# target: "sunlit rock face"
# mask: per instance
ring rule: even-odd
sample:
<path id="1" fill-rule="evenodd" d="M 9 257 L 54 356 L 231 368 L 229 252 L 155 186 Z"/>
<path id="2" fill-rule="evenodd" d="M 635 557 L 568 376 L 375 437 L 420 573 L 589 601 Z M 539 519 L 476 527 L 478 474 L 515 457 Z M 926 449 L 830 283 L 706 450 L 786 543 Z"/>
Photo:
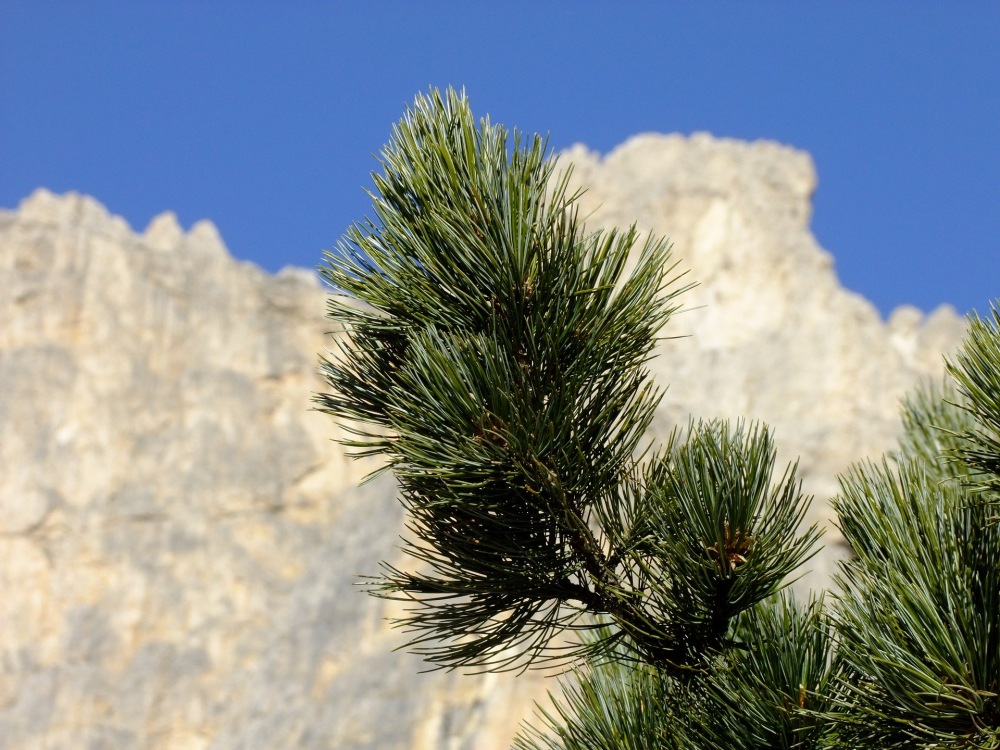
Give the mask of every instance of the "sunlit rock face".
<path id="1" fill-rule="evenodd" d="M 287 748 L 373 750 L 504 749 L 534 700 L 556 685 L 537 676 L 422 674 L 419 660 L 393 650 L 403 638 L 384 623 L 391 610 L 352 585 L 383 558 L 395 560 L 402 519 L 389 478 L 358 487 L 371 465 L 352 463 L 333 440 L 343 433 L 310 407 L 310 395 L 323 388 L 316 374 L 317 356 L 329 343 L 323 291 L 308 272 L 291 270 L 272 276 L 231 258 L 208 221 L 183 231 L 172 214 L 161 215 L 140 235 L 89 197 L 36 192 L 15 212 L 0 212 L 0 688 L 0 749 L 173 750 Z M 940 376 L 942 354 L 956 347 L 964 324 L 949 308 L 925 317 L 912 308 L 900 309 L 884 324 L 868 301 L 839 287 L 831 259 L 807 229 L 815 174 L 808 155 L 775 144 L 646 135 L 631 140 L 603 158 L 578 147 L 568 151 L 591 225 L 632 224 L 672 239 L 679 268 L 700 285 L 684 296 L 686 311 L 672 320 L 652 369 L 668 390 L 655 425 L 661 434 L 693 417 L 755 417 L 773 424 L 784 461 L 800 457 L 807 490 L 818 495 L 814 516 L 823 519 L 837 472 L 854 460 L 889 448 L 898 429 L 897 399 L 919 376 Z M 814 582 L 826 581 L 832 555 L 814 561 Z"/>

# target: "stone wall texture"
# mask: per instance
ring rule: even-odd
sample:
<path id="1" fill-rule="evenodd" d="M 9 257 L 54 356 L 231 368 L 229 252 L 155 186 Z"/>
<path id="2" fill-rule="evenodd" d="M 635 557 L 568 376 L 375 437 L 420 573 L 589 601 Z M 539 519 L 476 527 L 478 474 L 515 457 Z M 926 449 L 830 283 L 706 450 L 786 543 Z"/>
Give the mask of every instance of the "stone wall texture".
<path id="1" fill-rule="evenodd" d="M 185 233 L 167 212 L 139 235 L 90 197 L 38 190 L 15 211 L 0 213 L 0 750 L 254 750 L 284 748 L 355 750 L 493 750 L 507 747 L 518 725 L 554 681 L 532 672 L 522 676 L 419 673 L 425 664 L 396 648 L 404 639 L 385 623 L 392 607 L 363 594 L 355 584 L 384 558 L 395 562 L 402 521 L 390 476 L 358 486 L 372 466 L 349 461 L 333 439 L 341 434 L 331 420 L 310 410 L 311 393 L 318 391 L 317 356 L 329 344 L 324 293 L 310 272 L 291 269 L 273 276 L 230 257 L 212 223 L 200 222 Z M 578 146 L 566 152 L 592 225 L 632 224 L 672 238 L 680 270 L 699 285 L 685 296 L 686 310 L 671 321 L 652 370 L 668 390 L 655 426 L 662 433 L 692 417 L 758 417 L 774 426 L 783 460 L 800 459 L 806 488 L 818 496 L 813 515 L 823 520 L 840 471 L 853 461 L 889 449 L 897 432 L 899 396 L 922 377 L 940 378 L 943 355 L 957 346 L 965 324 L 949 307 L 928 315 L 901 307 L 884 323 L 871 303 L 839 286 L 831 257 L 819 247 L 807 227 L 816 179 L 809 155 L 769 142 L 747 143 L 696 136 L 639 135 L 603 157 Z M 824 585 L 837 553 L 837 534 L 828 532 L 829 553 L 814 561 L 808 582 Z"/>

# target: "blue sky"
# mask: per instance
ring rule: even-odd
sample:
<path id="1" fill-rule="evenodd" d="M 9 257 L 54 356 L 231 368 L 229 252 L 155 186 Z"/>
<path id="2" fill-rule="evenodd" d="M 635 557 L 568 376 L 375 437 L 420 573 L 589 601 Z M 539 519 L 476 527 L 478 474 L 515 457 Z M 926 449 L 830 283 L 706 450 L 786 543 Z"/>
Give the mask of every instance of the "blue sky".
<path id="1" fill-rule="evenodd" d="M 636 133 L 708 131 L 719 136 L 772 139 L 810 151 L 820 173 L 812 226 L 820 244 L 833 254 L 842 283 L 870 298 L 884 314 L 903 302 L 928 310 L 946 302 L 965 312 L 1000 296 L 1000 2 L 606 2 L 308 2 L 208 1 L 57 2 L 0 0 L 0 207 L 12 208 L 37 186 L 90 193 L 141 231 L 155 214 L 173 209 L 185 227 L 204 217 L 216 222 L 232 254 L 274 271 L 286 265 L 314 267 L 350 223 L 370 213 L 364 187 L 378 151 L 414 94 L 431 86 L 465 86 L 475 112 L 527 131 L 548 132 L 556 149 L 580 142 L 604 153 Z"/>

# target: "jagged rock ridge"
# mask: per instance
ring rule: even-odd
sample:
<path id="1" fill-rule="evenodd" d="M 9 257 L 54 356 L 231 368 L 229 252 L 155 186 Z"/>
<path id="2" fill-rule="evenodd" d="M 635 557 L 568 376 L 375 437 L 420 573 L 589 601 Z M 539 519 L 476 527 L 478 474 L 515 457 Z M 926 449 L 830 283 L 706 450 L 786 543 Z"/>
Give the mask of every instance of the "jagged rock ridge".
<path id="1" fill-rule="evenodd" d="M 0 748 L 134 748 L 170 750 L 257 748 L 482 749 L 506 748 L 518 722 L 548 685 L 538 677 L 420 674 L 418 660 L 390 650 L 403 640 L 385 626 L 386 604 L 361 594 L 352 584 L 392 553 L 402 524 L 389 480 L 357 487 L 369 467 L 350 463 L 334 443 L 335 425 L 308 409 L 316 378 L 316 356 L 325 346 L 324 295 L 309 272 L 290 270 L 274 276 L 231 259 L 210 222 L 183 232 L 171 214 L 160 215 L 140 236 L 91 198 L 38 191 L 15 212 L 0 212 L 0 636 Z M 896 399 L 918 376 L 939 374 L 941 354 L 956 346 L 964 324 L 947 308 L 926 318 L 908 307 L 883 324 L 871 304 L 839 287 L 829 256 L 817 246 L 807 227 L 815 177 L 809 156 L 775 144 L 647 135 L 633 139 L 602 159 L 580 147 L 569 150 L 593 223 L 637 224 L 673 239 L 676 254 L 699 285 L 668 333 L 689 337 L 665 341 L 653 368 L 670 388 L 656 424 L 661 431 L 695 416 L 757 417 L 774 424 L 784 457 L 801 456 L 807 486 L 823 498 L 835 491 L 834 474 L 856 458 L 888 449 L 897 430 Z"/>

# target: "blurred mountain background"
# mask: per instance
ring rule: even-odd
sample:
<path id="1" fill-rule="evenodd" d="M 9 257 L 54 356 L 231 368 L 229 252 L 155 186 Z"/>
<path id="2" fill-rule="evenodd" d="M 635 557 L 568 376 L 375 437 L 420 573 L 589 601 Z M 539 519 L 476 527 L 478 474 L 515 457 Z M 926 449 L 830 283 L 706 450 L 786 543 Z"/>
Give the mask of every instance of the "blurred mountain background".
<path id="1" fill-rule="evenodd" d="M 424 664 L 400 651 L 403 637 L 385 624 L 393 605 L 363 595 L 354 584 L 383 558 L 394 562 L 402 523 L 391 476 L 358 487 L 373 465 L 349 461 L 334 440 L 344 433 L 310 407 L 311 393 L 322 389 L 316 360 L 337 334 L 324 319 L 325 293 L 310 270 L 287 269 L 275 275 L 230 255 L 213 223 L 201 220 L 186 232 L 168 211 L 138 232 L 90 196 L 36 190 L 14 210 L 0 211 L 0 697 L 0 748 L 7 750 L 225 750 L 275 748 L 358 750 L 496 750 L 507 747 L 519 723 L 554 684 L 541 674 L 476 676 L 420 672 Z M 632 224 L 671 238 L 685 281 L 698 282 L 667 329 L 651 367 L 666 393 L 655 423 L 656 438 L 693 417 L 759 418 L 774 426 L 782 461 L 800 459 L 806 490 L 816 495 L 813 517 L 825 520 L 838 473 L 851 462 L 890 449 L 899 430 L 898 399 L 922 378 L 940 379 L 943 355 L 957 347 L 965 324 L 947 305 L 928 314 L 904 305 L 884 319 L 872 303 L 840 285 L 832 256 L 820 248 L 809 227 L 817 177 L 809 154 L 774 143 L 696 135 L 638 135 L 603 155 L 578 145 L 567 150 L 591 226 Z M 801 586 L 824 587 L 842 550 L 832 528 Z"/>

